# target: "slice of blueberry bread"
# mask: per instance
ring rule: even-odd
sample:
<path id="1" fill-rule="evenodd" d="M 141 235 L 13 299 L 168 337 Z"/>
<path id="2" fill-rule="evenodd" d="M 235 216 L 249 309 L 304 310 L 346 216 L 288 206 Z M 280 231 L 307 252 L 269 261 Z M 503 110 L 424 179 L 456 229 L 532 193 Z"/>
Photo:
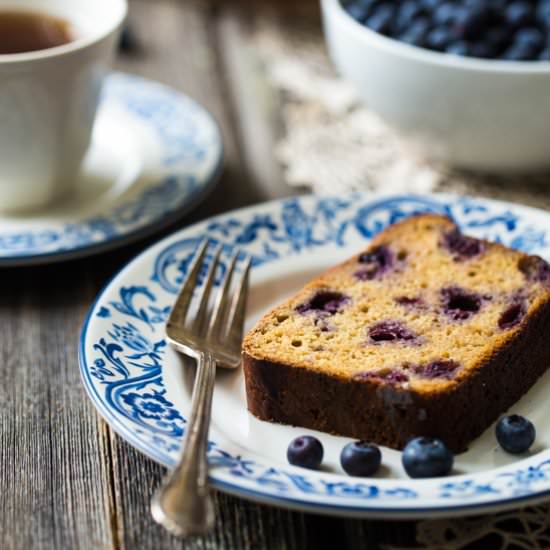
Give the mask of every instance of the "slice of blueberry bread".
<path id="1" fill-rule="evenodd" d="M 416 215 L 387 228 L 377 236 L 367 250 L 326 272 L 306 285 L 298 294 L 263 317 L 244 339 L 243 360 L 249 411 L 260 419 L 307 427 L 400 448 L 413 436 L 424 435 L 442 438 L 453 451 L 461 452 L 503 412 L 518 400 L 550 365 L 550 339 L 544 333 L 550 320 L 550 266 L 543 259 L 461 234 L 452 221 L 442 215 Z"/>

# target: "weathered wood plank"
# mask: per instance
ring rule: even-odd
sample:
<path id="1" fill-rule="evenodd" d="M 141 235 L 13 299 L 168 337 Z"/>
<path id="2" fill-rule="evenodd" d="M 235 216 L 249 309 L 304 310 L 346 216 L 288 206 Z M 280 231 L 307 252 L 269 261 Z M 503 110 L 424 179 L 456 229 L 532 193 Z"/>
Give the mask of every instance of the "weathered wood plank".
<path id="1" fill-rule="evenodd" d="M 0 540 L 2 549 L 44 548 L 111 547 L 113 539 L 108 506 L 110 487 L 108 465 L 100 452 L 106 435 L 91 405 L 84 395 L 76 362 L 75 346 L 83 311 L 81 304 L 90 301 L 93 292 L 78 266 L 56 267 L 3 271 L 0 299 L 0 356 L 3 364 L 0 370 L 0 448 L 2 464 L 0 471 Z"/>
<path id="2" fill-rule="evenodd" d="M 279 113 L 279 95 L 267 82 L 261 65 L 250 39 L 250 28 L 255 24 L 252 17 L 245 18 L 243 12 L 229 3 L 219 9 L 217 20 L 216 32 L 224 81 L 228 94 L 228 100 L 233 107 L 235 127 L 238 133 L 243 151 L 254 187 L 267 197 L 276 198 L 287 196 L 298 191 L 283 184 L 282 171 L 274 156 L 275 145 L 283 130 Z"/>
<path id="3" fill-rule="evenodd" d="M 399 547 L 412 547 L 415 540 L 415 534 L 416 522 L 412 521 L 403 522 L 372 520 L 368 521 L 352 520 L 348 520 L 344 522 L 346 546 L 350 550 L 362 550 L 365 548 L 383 548 L 387 545 L 393 544 Z"/>

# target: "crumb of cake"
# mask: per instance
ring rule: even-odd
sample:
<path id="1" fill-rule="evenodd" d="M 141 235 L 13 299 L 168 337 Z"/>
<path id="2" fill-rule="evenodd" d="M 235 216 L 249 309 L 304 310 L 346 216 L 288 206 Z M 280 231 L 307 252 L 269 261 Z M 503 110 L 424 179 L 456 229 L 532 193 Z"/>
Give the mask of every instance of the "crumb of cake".
<path id="1" fill-rule="evenodd" d="M 450 319 L 463 321 L 470 318 L 480 310 L 482 303 L 481 296 L 475 292 L 471 292 L 457 286 L 443 288 L 441 291 L 443 306 L 445 312 Z"/>
<path id="2" fill-rule="evenodd" d="M 370 340 L 376 343 L 400 341 L 413 341 L 418 342 L 418 335 L 413 332 L 402 322 L 394 320 L 385 320 L 377 323 L 369 328 L 368 332 Z"/>
<path id="3" fill-rule="evenodd" d="M 336 328 L 333 324 L 329 323 L 327 319 L 325 317 L 321 317 L 316 319 L 315 319 L 314 323 L 316 327 L 320 329 L 321 332 L 332 332 L 336 330 Z"/>
<path id="4" fill-rule="evenodd" d="M 444 234 L 443 239 L 443 246 L 453 254 L 455 261 L 461 261 L 469 259 L 482 253 L 486 247 L 484 242 L 476 238 L 465 236 L 457 229 L 456 229 Z"/>

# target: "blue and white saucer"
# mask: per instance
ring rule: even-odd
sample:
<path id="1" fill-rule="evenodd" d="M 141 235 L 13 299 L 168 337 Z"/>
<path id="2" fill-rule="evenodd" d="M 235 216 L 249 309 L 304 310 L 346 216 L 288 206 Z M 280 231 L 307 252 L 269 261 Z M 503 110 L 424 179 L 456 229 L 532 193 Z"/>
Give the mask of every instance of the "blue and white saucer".
<path id="1" fill-rule="evenodd" d="M 209 114 L 191 99 L 163 85 L 132 75 L 113 73 L 106 80 L 90 147 L 75 192 L 61 203 L 41 212 L 22 215 L 0 215 L 0 266 L 46 263 L 87 255 L 119 246 L 159 228 L 185 213 L 204 198 L 215 182 L 221 165 L 222 145 L 218 128 Z"/>
<path id="2" fill-rule="evenodd" d="M 308 197 L 287 199 L 228 213 L 177 232 L 140 254 L 107 285 L 91 308 L 83 328 L 80 343 L 80 370 L 87 391 L 98 411 L 120 435 L 138 449 L 165 466 L 174 466 L 186 430 L 193 366 L 184 365 L 182 358 L 165 343 L 164 324 L 195 250 L 204 237 L 225 245 L 222 257 L 226 262 L 233 247 L 243 247 L 253 258 L 247 326 L 251 326 L 266 311 L 292 293 L 320 271 L 360 250 L 379 230 L 409 214 L 426 211 L 451 215 L 467 233 L 499 241 L 516 248 L 550 258 L 550 215 L 541 211 L 502 202 L 442 195 L 420 196 L 388 196 L 356 194 L 344 197 Z M 410 518 L 475 514 L 532 504 L 550 497 L 550 433 L 548 393 L 550 389 L 550 370 L 511 410 L 529 417 L 537 427 L 537 441 L 530 453 L 518 457 L 503 452 L 496 443 L 493 426 L 472 444 L 469 451 L 456 457 L 453 475 L 444 478 L 408 479 L 401 465 L 401 452 L 383 448 L 383 467 L 375 478 L 355 478 L 345 475 L 339 464 L 339 453 L 348 439 L 260 421 L 247 413 L 242 370 L 221 370 L 217 374 L 209 449 L 211 483 L 214 487 L 249 499 L 302 510 L 359 517 Z M 285 451 L 292 438 L 305 433 L 314 433 L 323 443 L 326 452 L 322 471 L 311 471 L 288 465 Z"/>

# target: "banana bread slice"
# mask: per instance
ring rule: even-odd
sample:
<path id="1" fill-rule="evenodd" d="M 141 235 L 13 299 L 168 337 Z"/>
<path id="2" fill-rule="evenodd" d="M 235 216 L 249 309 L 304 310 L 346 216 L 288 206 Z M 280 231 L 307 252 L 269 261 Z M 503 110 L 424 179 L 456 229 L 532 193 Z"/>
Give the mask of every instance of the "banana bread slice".
<path id="1" fill-rule="evenodd" d="M 408 218 L 379 233 L 367 250 L 313 279 L 299 293 L 264 316 L 247 335 L 243 344 L 243 362 L 249 411 L 260 419 L 295 425 L 369 441 L 399 449 L 413 436 L 423 435 L 441 438 L 454 452 L 460 452 L 527 391 L 550 364 L 550 338 L 544 333 L 550 325 L 550 265 L 540 257 L 527 255 L 499 244 L 464 236 L 449 218 L 425 213 Z"/>

